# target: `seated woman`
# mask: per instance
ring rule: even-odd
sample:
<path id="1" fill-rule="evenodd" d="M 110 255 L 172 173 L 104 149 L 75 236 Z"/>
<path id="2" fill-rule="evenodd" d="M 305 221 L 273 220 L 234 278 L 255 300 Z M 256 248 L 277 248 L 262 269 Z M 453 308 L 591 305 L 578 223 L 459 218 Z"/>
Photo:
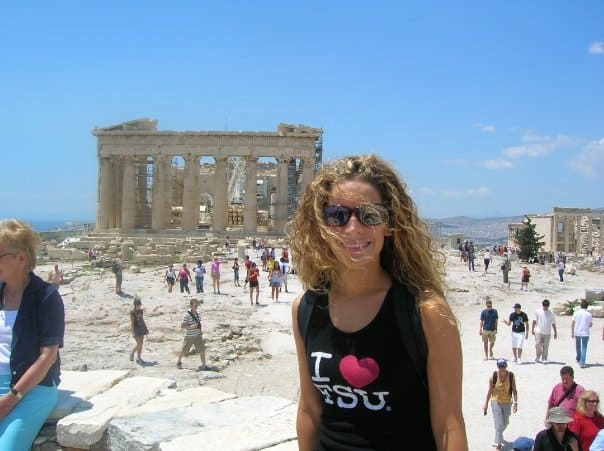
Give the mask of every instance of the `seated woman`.
<path id="1" fill-rule="evenodd" d="M 0 403 L 0 450 L 29 450 L 40 429 L 57 402 L 60 367 L 58 353 L 63 344 L 64 328 L 64 308 L 62 299 L 55 287 L 39 278 L 33 271 L 36 265 L 36 252 L 40 243 L 39 236 L 26 224 L 19 220 L 0 220 L 0 281 L 0 325 Z"/>

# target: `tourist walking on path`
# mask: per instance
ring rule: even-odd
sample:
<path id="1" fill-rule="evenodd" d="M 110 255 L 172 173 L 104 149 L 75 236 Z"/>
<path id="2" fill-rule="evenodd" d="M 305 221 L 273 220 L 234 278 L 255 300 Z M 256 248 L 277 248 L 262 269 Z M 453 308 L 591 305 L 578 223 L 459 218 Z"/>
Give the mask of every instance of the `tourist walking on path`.
<path id="1" fill-rule="evenodd" d="M 462 411 L 462 362 L 460 338 L 457 323 L 444 297 L 442 274 L 443 259 L 404 185 L 390 166 L 378 157 L 370 155 L 347 157 L 324 165 L 306 190 L 293 219 L 289 241 L 298 274 L 306 292 L 292 303 L 292 314 L 300 377 L 297 429 L 299 450 L 324 449 L 406 449 L 417 445 L 424 451 L 466 451 L 468 447 Z"/>
<path id="2" fill-rule="evenodd" d="M 565 263 L 563 262 L 565 261 L 561 260 L 558 263 L 558 273 L 560 282 L 564 282 Z"/>
<path id="3" fill-rule="evenodd" d="M 200 356 L 201 362 L 200 370 L 207 369 L 206 363 L 205 348 L 203 340 L 200 315 L 198 311 L 198 300 L 193 297 L 190 301 L 190 308 L 183 316 L 181 324 L 181 328 L 185 330 L 185 334 L 183 340 L 181 348 L 176 365 L 178 369 L 182 369 L 182 357 L 188 355 L 193 346 Z"/>
<path id="4" fill-rule="evenodd" d="M 19 220 L 8 219 L 0 221 L 0 320 L 3 328 L 0 337 L 0 422 L 0 450 L 29 450 L 40 429 L 57 404 L 60 367 L 59 350 L 63 345 L 65 325 L 63 301 L 57 289 L 34 274 L 40 242 L 39 236 L 29 225 Z"/>
<path id="5" fill-rule="evenodd" d="M 179 271 L 177 276 L 180 286 L 180 292 L 182 293 L 187 292 L 187 294 L 190 294 L 190 290 L 188 285 L 190 280 L 191 282 L 192 280 L 190 271 L 187 267 L 186 263 L 184 263 Z"/>
<path id="6" fill-rule="evenodd" d="M 511 270 L 511 261 L 507 253 L 504 253 L 504 259 L 501 268 L 503 276 L 503 283 L 508 285 L 508 289 L 510 287 L 509 274 Z"/>
<path id="7" fill-rule="evenodd" d="M 580 303 L 581 308 L 574 312 L 571 323 L 571 338 L 575 338 L 576 352 L 576 360 L 583 369 L 586 365 L 586 357 L 588 341 L 589 341 L 590 329 L 593 324 L 593 318 L 591 313 L 587 310 L 588 304 L 587 300 L 582 299 Z"/>
<path id="8" fill-rule="evenodd" d="M 557 331 L 555 319 L 555 315 L 549 310 L 550 302 L 548 299 L 542 300 L 542 308 L 535 312 L 535 318 L 532 323 L 532 334 L 535 338 L 535 343 L 536 355 L 535 362 L 548 363 L 548 353 L 552 328 L 554 333 L 552 338 L 557 339 Z"/>
<path id="9" fill-rule="evenodd" d="M 572 421 L 568 428 L 577 435 L 582 449 L 589 450 L 591 445 L 599 431 L 604 428 L 604 418 L 599 409 L 600 399 L 598 393 L 592 390 L 586 390 L 580 395 L 576 411 Z"/>
<path id="10" fill-rule="evenodd" d="M 521 305 L 517 302 L 514 306 L 514 310 L 510 315 L 508 320 L 502 320 L 508 326 L 512 325 L 512 333 L 511 331 L 512 342 L 513 360 L 515 363 L 522 364 L 522 354 L 524 341 L 528 339 L 529 328 L 528 317 L 525 313 L 521 311 Z"/>
<path id="11" fill-rule="evenodd" d="M 479 335 L 482 337 L 484 353 L 484 360 L 493 359 L 493 349 L 496 338 L 497 331 L 498 315 L 497 310 L 492 307 L 492 300 L 487 300 L 485 304 L 486 308 L 482 310 L 480 317 L 480 322 Z"/>
<path id="12" fill-rule="evenodd" d="M 561 382 L 555 385 L 552 390 L 547 402 L 547 406 L 545 416 L 547 418 L 549 411 L 552 407 L 560 407 L 564 408 L 568 416 L 574 417 L 579 398 L 585 390 L 583 386 L 574 382 L 574 371 L 572 367 L 568 366 L 563 366 L 560 370 L 560 374 Z"/>
<path id="13" fill-rule="evenodd" d="M 471 240 L 469 244 L 468 259 L 468 267 L 469 271 L 475 271 L 475 249 L 474 245 L 472 241 Z"/>
<path id="14" fill-rule="evenodd" d="M 130 361 L 134 361 L 135 352 L 137 357 L 136 362 L 140 364 L 146 363 L 142 360 L 141 355 L 143 346 L 144 338 L 149 332 L 144 319 L 144 314 L 140 297 L 135 294 L 133 302 L 133 308 L 130 312 L 131 333 L 136 343 L 130 354 Z"/>
<path id="15" fill-rule="evenodd" d="M 112 266 L 112 272 L 114 273 L 116 286 L 115 285 L 116 294 L 122 294 L 122 285 L 123 277 L 122 272 L 123 270 L 122 263 L 120 259 L 121 258 L 117 258 L 113 261 Z"/>
<path id="16" fill-rule="evenodd" d="M 255 304 L 259 306 L 259 277 L 260 271 L 256 264 L 257 263 L 252 262 L 248 271 L 247 278 L 249 281 L 250 293 L 249 291 L 250 297 L 250 301 L 251 305 L 254 305 L 253 298 L 254 290 L 256 294 L 255 299 Z"/>
<path id="17" fill-rule="evenodd" d="M 530 278 L 530 271 L 527 266 L 523 266 L 521 272 L 521 291 L 523 290 L 528 291 L 528 286 Z"/>
<path id="18" fill-rule="evenodd" d="M 171 293 L 175 284 L 176 279 L 177 275 L 172 264 L 170 264 L 164 275 L 165 280 L 168 287 L 168 293 Z"/>
<path id="19" fill-rule="evenodd" d="M 484 271 L 485 273 L 486 274 L 491 261 L 491 253 L 489 249 L 488 249 L 484 252 L 483 257 L 483 261 L 485 269 Z"/>
<path id="20" fill-rule="evenodd" d="M 211 263 L 211 278 L 212 278 L 214 294 L 220 294 L 220 279 L 221 275 L 220 270 L 220 266 L 223 262 L 216 256 Z"/>
<path id="21" fill-rule="evenodd" d="M 545 422 L 551 425 L 548 428 L 541 431 L 536 435 L 533 451 L 580 451 L 578 437 L 568 429 L 568 424 L 574 421 L 567 414 L 563 408 L 555 407 L 550 410 Z"/>
<path id="22" fill-rule="evenodd" d="M 198 260 L 196 265 L 193 269 L 194 274 L 195 272 L 196 294 L 200 294 L 204 292 L 204 279 L 206 271 L 205 267 L 203 264 L 202 260 Z"/>
<path id="23" fill-rule="evenodd" d="M 288 275 L 290 270 L 289 265 L 289 259 L 284 257 L 280 257 L 280 263 L 279 268 L 281 272 L 281 274 L 282 284 L 284 288 L 286 293 L 288 293 Z"/>
<path id="24" fill-rule="evenodd" d="M 239 265 L 238 260 L 239 259 L 235 258 L 232 266 L 234 278 L 234 286 L 240 286 L 239 279 Z"/>
<path id="25" fill-rule="evenodd" d="M 63 285 L 64 279 L 63 273 L 60 269 L 58 264 L 55 264 L 53 270 L 49 272 L 48 282 L 49 282 L 54 285 L 58 290 L 60 286 L 62 283 Z"/>
<path id="26" fill-rule="evenodd" d="M 274 265 L 273 269 L 269 274 L 268 278 L 271 288 L 271 299 L 278 303 L 279 294 L 282 281 L 281 278 L 281 272 L 278 265 Z"/>
<path id="27" fill-rule="evenodd" d="M 489 379 L 488 388 L 485 402 L 483 406 L 483 411 L 486 416 L 489 403 L 490 402 L 495 431 L 493 445 L 497 449 L 502 450 L 504 441 L 503 434 L 509 423 L 509 419 L 512 412 L 516 413 L 518 408 L 518 397 L 515 378 L 512 372 L 507 370 L 507 361 L 504 359 L 497 359 L 497 369 Z"/>

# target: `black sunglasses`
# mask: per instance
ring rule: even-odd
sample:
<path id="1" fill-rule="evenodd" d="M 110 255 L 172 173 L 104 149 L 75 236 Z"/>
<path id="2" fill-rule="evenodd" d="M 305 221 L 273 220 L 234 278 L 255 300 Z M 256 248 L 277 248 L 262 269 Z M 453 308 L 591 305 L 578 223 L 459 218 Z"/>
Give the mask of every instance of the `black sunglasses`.
<path id="1" fill-rule="evenodd" d="M 325 221 L 328 226 L 345 226 L 349 221 L 353 213 L 363 225 L 370 226 L 374 226 L 386 222 L 388 218 L 388 213 L 385 207 L 382 204 L 368 203 L 366 204 L 362 204 L 355 208 L 338 205 L 328 205 L 323 208 L 323 216 Z"/>

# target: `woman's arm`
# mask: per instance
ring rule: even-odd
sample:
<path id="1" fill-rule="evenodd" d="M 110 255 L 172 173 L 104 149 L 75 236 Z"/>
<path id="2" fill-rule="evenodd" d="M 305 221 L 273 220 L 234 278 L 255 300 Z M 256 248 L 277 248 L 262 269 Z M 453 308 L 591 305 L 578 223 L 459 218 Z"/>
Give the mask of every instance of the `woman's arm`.
<path id="1" fill-rule="evenodd" d="M 299 451 L 310 451 L 315 447 L 317 439 L 321 413 L 321 405 L 318 393 L 310 378 L 306 358 L 305 345 L 300 335 L 297 318 L 301 295 L 294 300 L 292 307 L 292 322 L 297 354 L 300 385 L 300 396 L 298 404 L 298 409 L 296 427 L 298 438 Z"/>
<path id="2" fill-rule="evenodd" d="M 462 410 L 462 354 L 460 336 L 456 321 L 447 303 L 441 296 L 429 295 L 420 305 L 423 328 L 429 350 L 427 364 L 428 383 L 432 429 L 438 451 L 468 451 L 468 446 L 465 425 Z"/>
<path id="3" fill-rule="evenodd" d="M 33 363 L 14 386 L 23 396 L 42 381 L 56 360 L 58 352 L 59 345 L 53 345 L 51 346 L 45 346 L 40 348 L 40 355 Z M 16 396 L 9 392 L 0 398 L 0 419 L 4 418 L 13 408 L 19 401 Z"/>

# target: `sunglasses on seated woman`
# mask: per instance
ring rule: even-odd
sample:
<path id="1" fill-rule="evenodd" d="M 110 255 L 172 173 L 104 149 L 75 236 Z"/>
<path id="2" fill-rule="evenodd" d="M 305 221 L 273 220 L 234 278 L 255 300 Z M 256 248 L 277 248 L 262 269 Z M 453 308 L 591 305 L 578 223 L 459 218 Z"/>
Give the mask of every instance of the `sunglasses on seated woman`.
<path id="1" fill-rule="evenodd" d="M 345 226 L 349 221 L 353 213 L 363 225 L 369 226 L 373 226 L 381 224 L 387 221 L 388 217 L 388 213 L 386 209 L 383 205 L 374 203 L 365 203 L 354 208 L 338 205 L 328 205 L 323 207 L 323 216 L 325 221 L 328 226 Z"/>

